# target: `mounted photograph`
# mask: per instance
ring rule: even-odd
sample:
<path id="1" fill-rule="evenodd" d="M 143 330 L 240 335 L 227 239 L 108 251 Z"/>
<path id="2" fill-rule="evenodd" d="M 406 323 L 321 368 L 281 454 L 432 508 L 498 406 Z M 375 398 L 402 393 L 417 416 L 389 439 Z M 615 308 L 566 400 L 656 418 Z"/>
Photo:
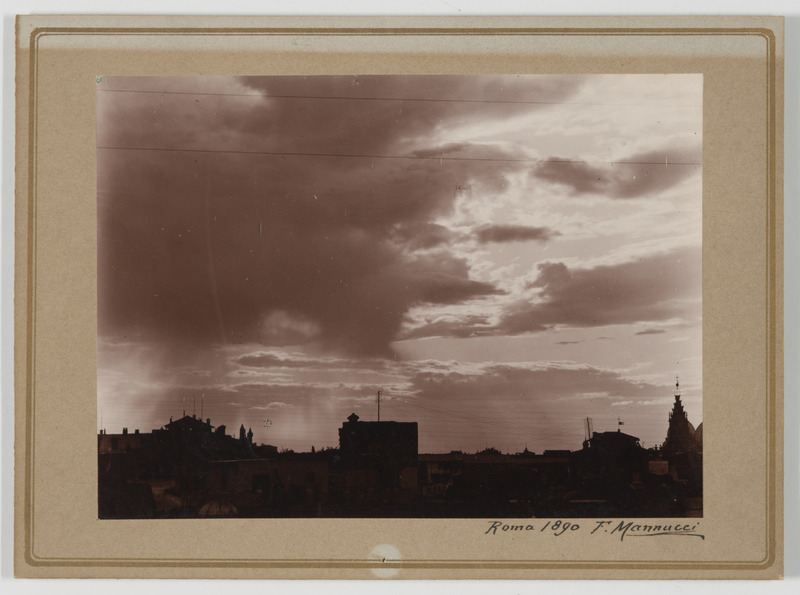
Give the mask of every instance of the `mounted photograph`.
<path id="1" fill-rule="evenodd" d="M 98 519 L 229 518 L 665 518 L 703 516 L 703 74 L 492 75 L 132 76 L 97 76 L 97 437 Z"/>

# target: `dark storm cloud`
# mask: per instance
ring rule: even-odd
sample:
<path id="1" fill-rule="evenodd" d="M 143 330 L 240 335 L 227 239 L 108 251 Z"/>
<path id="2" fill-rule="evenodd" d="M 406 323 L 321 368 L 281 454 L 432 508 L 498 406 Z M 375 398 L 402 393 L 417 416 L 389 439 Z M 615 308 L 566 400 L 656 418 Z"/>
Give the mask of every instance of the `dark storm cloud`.
<path id="1" fill-rule="evenodd" d="M 517 225 L 485 225 L 478 228 L 475 233 L 478 241 L 482 243 L 499 243 L 525 241 L 538 241 L 545 242 L 560 234 L 546 227 L 536 227 Z"/>
<path id="2" fill-rule="evenodd" d="M 395 243 L 402 244 L 406 244 L 410 250 L 428 249 L 437 247 L 450 241 L 454 238 L 454 234 L 447 228 L 441 225 L 430 223 L 412 223 L 410 224 L 399 224 L 394 227 L 392 231 L 392 239 Z"/>
<path id="3" fill-rule="evenodd" d="M 462 142 L 464 143 L 448 143 L 427 149 L 413 151 L 410 155 L 416 158 L 432 160 L 457 160 L 462 159 L 480 161 L 484 160 L 488 161 L 493 160 L 500 162 L 506 161 L 511 162 L 528 159 L 527 155 L 519 149 L 511 146 Z"/>
<path id="4" fill-rule="evenodd" d="M 662 334 L 666 332 L 665 330 L 661 329 L 645 329 L 647 330 L 640 331 L 635 333 L 635 335 L 643 335 Z"/>
<path id="5" fill-rule="evenodd" d="M 574 194 L 602 194 L 610 198 L 628 199 L 652 195 L 667 189 L 696 174 L 699 170 L 700 158 L 700 147 L 671 147 L 632 155 L 622 159 L 618 162 L 602 166 L 579 161 L 566 160 L 555 157 L 541 163 L 534 169 L 534 175 L 541 179 L 570 187 Z"/>
<path id="6" fill-rule="evenodd" d="M 463 152 L 469 149 L 470 145 L 467 143 L 449 143 L 435 148 L 418 150 L 411 152 L 414 157 L 429 158 L 442 157 L 444 156 L 455 153 Z"/>
<path id="7" fill-rule="evenodd" d="M 469 279 L 469 270 L 466 260 L 462 258 L 457 258 L 441 253 L 417 256 L 412 262 L 404 263 L 405 271 L 389 271 L 393 278 L 397 278 L 401 283 L 406 276 L 410 284 L 414 279 L 421 292 L 415 301 L 437 304 L 455 304 L 472 298 L 504 294 L 490 283 L 480 282 Z"/>
<path id="8" fill-rule="evenodd" d="M 700 158 L 700 146 L 692 147 L 669 148 L 637 154 L 621 161 L 629 162 L 631 165 L 618 164 L 614 169 L 616 174 L 609 194 L 622 198 L 632 198 L 654 194 L 667 189 L 696 174 L 699 170 Z"/>
<path id="9" fill-rule="evenodd" d="M 310 340 L 329 349 L 364 355 L 387 355 L 409 307 L 426 303 L 450 304 L 500 293 L 493 285 L 472 280 L 466 262 L 445 252 L 427 256 L 414 251 L 445 246 L 451 236 L 432 219 L 452 212 L 458 189 L 479 182 L 484 193 L 501 190 L 507 176 L 522 166 L 511 162 L 383 158 L 388 154 L 413 156 L 413 151 L 443 149 L 426 137 L 452 122 L 488 122 L 539 107 L 528 104 L 432 101 L 391 101 L 315 99 L 320 96 L 498 100 L 559 101 L 580 87 L 580 78 L 522 79 L 511 77 L 360 77 L 356 85 L 350 77 L 270 77 L 238 80 L 264 94 L 304 96 L 276 98 L 173 94 L 98 93 L 98 322 L 100 335 L 119 335 L 198 345 L 226 342 L 261 342 L 278 346 Z M 159 88 L 160 78 L 104 78 L 107 88 L 134 90 Z M 502 148 L 463 146 L 458 154 L 504 156 Z M 201 149 L 207 152 L 151 150 L 160 148 Z"/>
<path id="10" fill-rule="evenodd" d="M 473 77 L 451 76 L 363 76 L 357 77 L 322 76 L 318 77 L 247 77 L 239 79 L 241 83 L 265 95 L 267 109 L 255 108 L 252 113 L 228 115 L 230 126 L 265 140 L 272 139 L 286 150 L 304 150 L 313 144 L 315 150 L 339 153 L 378 153 L 407 146 L 415 151 L 435 150 L 442 151 L 442 147 L 409 146 L 409 141 L 430 135 L 448 124 L 502 119 L 545 106 L 539 102 L 558 102 L 574 94 L 584 82 L 584 77 L 537 77 L 489 76 Z"/>
<path id="11" fill-rule="evenodd" d="M 562 263 L 540 263 L 536 280 L 527 285 L 537 294 L 527 299 L 521 299 L 505 307 L 498 322 L 492 325 L 487 317 L 468 315 L 451 317 L 445 320 L 432 320 L 418 327 L 406 330 L 400 338 L 441 337 L 463 337 L 497 335 L 512 335 L 543 331 L 556 326 L 587 327 L 665 320 L 675 318 L 694 318 L 695 301 L 701 297 L 700 248 L 684 248 L 665 254 L 659 254 L 623 263 L 583 269 L 571 269 Z"/>
<path id="12" fill-rule="evenodd" d="M 539 290 L 540 294 L 536 300 L 518 302 L 507 308 L 498 326 L 504 332 L 511 334 L 544 330 L 557 325 L 588 327 L 678 318 L 686 315 L 684 300 L 698 300 L 701 292 L 700 251 L 696 248 L 684 248 L 665 254 L 654 255 L 628 262 L 585 269 L 570 269 L 562 263 L 540 263 L 538 277 L 530 286 Z"/>
<path id="13" fill-rule="evenodd" d="M 537 165 L 535 169 L 535 175 L 541 179 L 571 187 L 575 194 L 603 192 L 609 185 L 607 170 L 581 162 L 575 162 L 554 157 Z"/>

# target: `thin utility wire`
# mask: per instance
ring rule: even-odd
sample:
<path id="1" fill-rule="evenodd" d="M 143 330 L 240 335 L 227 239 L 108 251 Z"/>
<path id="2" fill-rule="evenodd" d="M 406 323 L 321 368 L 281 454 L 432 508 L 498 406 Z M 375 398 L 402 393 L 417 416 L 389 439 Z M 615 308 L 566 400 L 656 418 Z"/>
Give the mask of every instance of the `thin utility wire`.
<path id="1" fill-rule="evenodd" d="M 104 146 L 95 147 L 100 150 L 179 152 L 213 154 L 230 154 L 301 157 L 359 158 L 366 159 L 394 159 L 440 161 L 494 162 L 517 163 L 587 164 L 622 165 L 659 165 L 667 167 L 672 166 L 699 166 L 703 164 L 696 162 L 606 161 L 589 161 L 562 159 L 505 158 L 454 157 L 438 156 L 396 155 L 325 153 L 315 153 L 272 151 L 253 151 L 222 149 L 201 149 L 179 148 Z"/>
<path id="2" fill-rule="evenodd" d="M 100 92 L 113 93 L 129 93 L 167 95 L 207 96 L 224 97 L 248 97 L 266 99 L 295 99 L 373 101 L 448 103 L 495 104 L 524 105 L 556 105 L 601 106 L 654 108 L 676 107 L 693 108 L 698 106 L 679 104 L 636 104 L 589 102 L 541 101 L 527 100 L 496 100 L 452 98 L 428 98 L 394 97 L 346 96 L 329 96 L 289 94 L 275 95 L 266 95 L 258 93 L 222 93 L 178 91 L 143 90 L 121 89 L 99 89 Z"/>

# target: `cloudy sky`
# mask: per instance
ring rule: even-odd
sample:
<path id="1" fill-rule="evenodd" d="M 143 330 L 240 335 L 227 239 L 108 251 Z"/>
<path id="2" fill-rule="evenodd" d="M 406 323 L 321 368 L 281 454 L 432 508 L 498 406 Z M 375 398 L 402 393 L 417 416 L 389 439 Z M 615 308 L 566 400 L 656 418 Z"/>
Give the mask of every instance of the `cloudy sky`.
<path id="1" fill-rule="evenodd" d="M 691 422 L 701 422 L 701 210 L 702 78 L 698 75 L 523 76 L 140 77 L 105 77 L 98 85 L 98 425 L 116 433 L 124 426 L 148 431 L 193 410 L 230 430 L 252 426 L 255 440 L 297 450 L 337 445 L 339 426 L 352 411 L 365 420 L 377 419 L 376 392 L 382 391 L 381 420 L 418 421 L 421 452 L 474 451 L 491 445 L 505 452 L 581 447 L 584 417 L 592 417 L 595 431 L 623 429 L 649 446 L 663 442 L 677 374 Z"/>

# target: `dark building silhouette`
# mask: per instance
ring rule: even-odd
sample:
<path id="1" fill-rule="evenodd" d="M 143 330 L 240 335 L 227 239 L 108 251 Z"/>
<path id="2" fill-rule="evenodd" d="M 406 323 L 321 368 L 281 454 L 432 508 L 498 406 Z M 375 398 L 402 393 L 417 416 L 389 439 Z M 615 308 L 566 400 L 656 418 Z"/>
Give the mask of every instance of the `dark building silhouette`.
<path id="1" fill-rule="evenodd" d="M 647 507 L 646 496 L 643 491 L 643 480 L 648 474 L 648 451 L 641 446 L 638 437 L 617 431 L 593 432 L 591 437 L 583 443 L 583 448 L 570 455 L 570 481 L 565 500 L 555 509 L 565 515 L 570 510 L 576 516 L 618 516 L 624 514 L 641 514 L 643 509 Z"/>
<path id="2" fill-rule="evenodd" d="M 226 435 L 224 426 L 214 429 L 209 419 L 204 420 L 185 415 L 150 433 L 140 433 L 137 429 L 132 435 L 124 428 L 122 434 L 108 434 L 102 430 L 98 436 L 98 493 L 100 518 L 138 518 L 169 515 L 175 510 L 190 511 L 196 494 L 203 489 L 211 462 L 221 460 L 246 460 L 269 456 L 277 452 L 277 448 L 266 445 L 255 446 L 246 438 L 242 441 Z"/>
<path id="3" fill-rule="evenodd" d="M 128 432 L 127 428 L 123 428 L 122 434 L 108 434 L 102 430 L 98 436 L 98 453 L 121 452 L 127 452 L 131 450 L 140 448 L 142 444 L 142 438 L 147 435 L 140 434 L 138 429 L 132 434 Z"/>
<path id="4" fill-rule="evenodd" d="M 688 420 L 677 389 L 663 448 L 644 449 L 637 437 L 620 431 L 591 432 L 580 450 L 545 450 L 540 456 L 530 451 L 507 455 L 492 447 L 473 453 L 419 454 L 417 422 L 361 421 L 354 412 L 339 428 L 339 446 L 299 453 L 253 442 L 253 432 L 241 425 L 237 436 L 227 436 L 225 426 L 213 427 L 210 421 L 186 415 L 148 433 L 130 432 L 98 434 L 98 489 L 100 518 L 253 517 L 377 517 L 448 518 L 682 517 L 702 515 L 702 424 L 695 430 Z"/>
<path id="5" fill-rule="evenodd" d="M 688 419 L 682 403 L 679 382 L 676 381 L 673 408 L 669 415 L 669 422 L 667 436 L 660 450 L 660 458 L 668 463 L 669 474 L 673 480 L 682 486 L 687 495 L 686 504 L 696 507 L 701 500 L 703 480 L 702 475 L 702 422 L 698 427 L 698 432 Z"/>
<path id="6" fill-rule="evenodd" d="M 344 460 L 358 466 L 371 463 L 377 458 L 395 460 L 403 466 L 416 466 L 418 454 L 418 422 L 396 422 L 392 421 L 374 422 L 360 421 L 358 416 L 353 412 L 339 430 L 339 440 L 341 455 Z"/>
<path id="7" fill-rule="evenodd" d="M 456 451 L 440 454 L 419 454 L 419 479 L 420 497 L 424 503 L 420 516 L 473 518 L 486 516 L 490 513 L 497 515 L 515 517 L 544 516 L 549 500 L 562 497 L 569 471 L 569 453 L 564 451 L 549 451 L 541 456 L 529 451 L 516 454 L 504 454 L 491 447 L 480 452 L 472 454 Z"/>
<path id="8" fill-rule="evenodd" d="M 210 462 L 203 485 L 190 499 L 190 505 L 213 510 L 215 504 L 220 505 L 220 513 L 212 516 L 230 516 L 230 509 L 236 508 L 238 516 L 265 517 L 296 516 L 317 516 L 319 511 L 327 506 L 328 498 L 330 466 L 324 459 L 286 456 L 269 459 L 228 460 Z"/>
<path id="9" fill-rule="evenodd" d="M 339 430 L 339 447 L 342 469 L 347 472 L 344 488 L 346 502 L 362 498 L 367 502 L 408 502 L 416 496 L 418 476 L 418 424 L 414 422 L 377 421 L 373 422 L 360 421 L 358 416 L 353 412 Z"/>
<path id="10" fill-rule="evenodd" d="M 647 452 L 640 444 L 639 438 L 617 430 L 616 432 L 594 432 L 589 440 L 584 442 L 584 448 L 574 454 L 580 454 L 582 459 L 593 461 L 600 465 L 600 469 L 606 474 L 614 475 L 636 473 L 647 469 Z"/>
<path id="11" fill-rule="evenodd" d="M 696 450 L 695 438 L 695 429 L 689 421 L 680 399 L 679 382 L 676 381 L 675 401 L 672 410 L 669 414 L 669 422 L 667 436 L 662 446 L 663 455 L 668 458 L 679 454 L 693 452 Z"/>

